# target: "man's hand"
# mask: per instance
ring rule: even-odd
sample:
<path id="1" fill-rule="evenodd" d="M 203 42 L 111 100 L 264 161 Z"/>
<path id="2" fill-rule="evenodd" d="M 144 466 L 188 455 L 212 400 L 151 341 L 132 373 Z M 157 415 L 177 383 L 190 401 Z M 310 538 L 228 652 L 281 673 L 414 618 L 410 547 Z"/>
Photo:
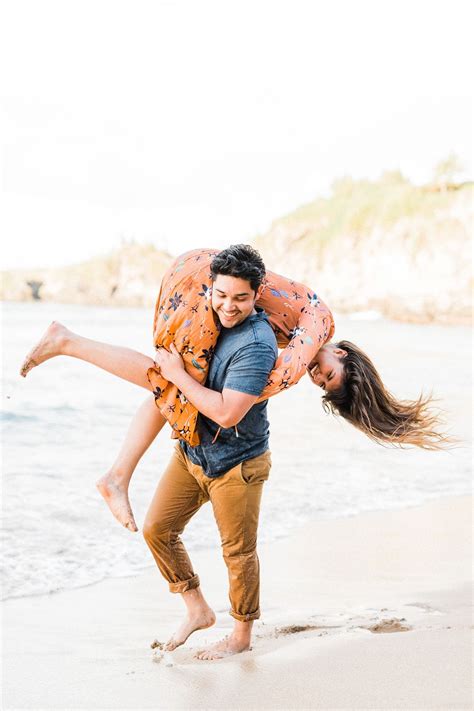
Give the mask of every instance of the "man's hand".
<path id="1" fill-rule="evenodd" d="M 172 342 L 169 353 L 164 347 L 157 350 L 155 360 L 164 378 L 178 387 L 185 397 L 195 406 L 198 411 L 224 428 L 232 427 L 240 421 L 257 400 L 257 396 L 226 388 L 221 393 L 205 387 L 199 383 L 185 371 L 183 359 Z"/>
<path id="2" fill-rule="evenodd" d="M 185 370 L 184 365 L 184 361 L 173 343 L 170 344 L 170 352 L 163 348 L 158 349 L 155 356 L 155 361 L 159 368 L 164 378 L 170 382 L 175 383 L 176 378 Z"/>

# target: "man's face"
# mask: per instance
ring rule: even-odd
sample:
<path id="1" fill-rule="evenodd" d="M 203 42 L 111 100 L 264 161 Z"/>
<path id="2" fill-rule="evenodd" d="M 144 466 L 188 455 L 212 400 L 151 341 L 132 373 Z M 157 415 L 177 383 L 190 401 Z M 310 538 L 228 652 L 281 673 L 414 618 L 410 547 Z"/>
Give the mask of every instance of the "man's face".
<path id="1" fill-rule="evenodd" d="M 256 293 L 254 292 L 249 282 L 240 278 L 218 274 L 213 284 L 211 302 L 213 310 L 215 311 L 223 327 L 227 328 L 231 328 L 241 323 L 249 316 L 256 312 L 254 307 L 263 287 L 261 285 Z"/>

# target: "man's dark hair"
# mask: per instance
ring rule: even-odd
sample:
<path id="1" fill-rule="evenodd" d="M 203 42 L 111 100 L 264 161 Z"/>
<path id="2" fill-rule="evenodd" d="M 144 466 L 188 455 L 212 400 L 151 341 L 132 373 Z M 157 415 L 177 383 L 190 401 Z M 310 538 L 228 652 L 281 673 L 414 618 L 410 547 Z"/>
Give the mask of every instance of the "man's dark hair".
<path id="1" fill-rule="evenodd" d="M 256 292 L 263 281 L 265 277 L 266 272 L 264 263 L 258 251 L 249 245 L 241 244 L 236 244 L 218 253 L 213 259 L 211 263 L 211 273 L 213 282 L 218 274 L 240 278 L 249 282 L 253 291 Z"/>

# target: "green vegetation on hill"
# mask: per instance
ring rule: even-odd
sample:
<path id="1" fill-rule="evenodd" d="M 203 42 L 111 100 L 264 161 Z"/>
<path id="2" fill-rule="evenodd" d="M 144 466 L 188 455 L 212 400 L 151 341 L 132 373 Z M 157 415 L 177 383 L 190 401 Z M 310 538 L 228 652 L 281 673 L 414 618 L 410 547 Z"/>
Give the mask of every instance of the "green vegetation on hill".
<path id="1" fill-rule="evenodd" d="M 387 172 L 378 180 L 357 180 L 347 177 L 336 180 L 328 197 L 319 197 L 274 221 L 267 233 L 256 238 L 255 245 L 261 252 L 268 268 L 292 277 L 317 289 L 330 307 L 341 312 L 374 309 L 388 316 L 404 320 L 457 322 L 469 320 L 471 315 L 471 259 L 470 252 L 474 190 L 473 182 L 458 184 L 449 181 L 452 168 L 447 160 L 440 168 L 437 181 L 425 186 L 415 186 L 398 172 Z"/>
<path id="2" fill-rule="evenodd" d="M 436 185 L 414 186 L 400 172 L 387 172 L 377 181 L 357 180 L 347 177 L 336 180 L 332 186 L 332 194 L 327 198 L 319 198 L 298 208 L 291 213 L 279 219 L 278 223 L 289 227 L 304 224 L 306 228 L 304 235 L 305 239 L 311 238 L 316 243 L 324 243 L 345 234 L 358 235 L 362 237 L 377 226 L 389 231 L 400 219 L 419 218 L 433 218 L 437 212 L 447 210 L 460 192 L 472 195 L 473 183 L 449 186 L 445 191 Z"/>

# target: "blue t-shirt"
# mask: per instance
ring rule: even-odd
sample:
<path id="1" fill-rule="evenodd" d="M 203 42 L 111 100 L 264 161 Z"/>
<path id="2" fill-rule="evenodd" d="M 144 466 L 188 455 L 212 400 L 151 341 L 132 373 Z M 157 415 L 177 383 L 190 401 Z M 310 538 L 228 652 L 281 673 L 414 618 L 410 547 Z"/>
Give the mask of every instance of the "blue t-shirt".
<path id="1" fill-rule="evenodd" d="M 265 387 L 278 354 L 277 342 L 272 328 L 264 311 L 256 306 L 257 313 L 248 317 L 240 324 L 232 328 L 221 328 L 209 369 L 206 385 L 209 389 L 220 392 L 226 388 L 249 394 L 259 396 Z M 219 429 L 219 425 L 209 418 L 199 413 L 197 423 L 197 430 L 200 437 L 200 444 L 194 447 L 180 439 L 180 444 L 186 454 L 193 463 L 201 466 L 208 477 L 214 478 L 222 475 L 233 467 L 246 460 L 260 455 L 268 449 L 269 431 L 269 423 L 267 419 L 267 400 L 253 405 L 237 426 L 237 433 L 234 427 L 221 429 L 215 442 L 213 441 Z"/>

